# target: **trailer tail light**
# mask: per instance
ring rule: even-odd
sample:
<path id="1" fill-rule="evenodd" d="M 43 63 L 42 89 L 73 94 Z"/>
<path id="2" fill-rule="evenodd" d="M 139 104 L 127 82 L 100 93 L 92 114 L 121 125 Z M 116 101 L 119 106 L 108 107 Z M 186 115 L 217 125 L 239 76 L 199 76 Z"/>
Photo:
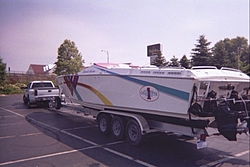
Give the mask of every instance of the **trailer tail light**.
<path id="1" fill-rule="evenodd" d="M 38 92 L 37 94 L 37 90 L 34 90 L 34 96 L 37 96 Z"/>

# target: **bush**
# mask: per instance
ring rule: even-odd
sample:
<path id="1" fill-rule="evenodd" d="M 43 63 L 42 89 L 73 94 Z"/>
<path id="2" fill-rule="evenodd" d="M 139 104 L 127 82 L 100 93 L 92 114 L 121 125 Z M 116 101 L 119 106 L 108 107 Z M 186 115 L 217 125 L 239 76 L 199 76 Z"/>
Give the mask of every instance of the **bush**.
<path id="1" fill-rule="evenodd" d="M 13 84 L 21 89 L 23 87 L 27 87 L 27 85 L 23 83 L 15 83 L 17 84 Z"/>
<path id="2" fill-rule="evenodd" d="M 23 93 L 23 89 L 22 91 L 21 87 L 25 87 L 26 85 L 22 83 L 17 83 L 15 84 L 8 84 L 1 86 L 0 87 L 0 94 L 21 94 Z"/>

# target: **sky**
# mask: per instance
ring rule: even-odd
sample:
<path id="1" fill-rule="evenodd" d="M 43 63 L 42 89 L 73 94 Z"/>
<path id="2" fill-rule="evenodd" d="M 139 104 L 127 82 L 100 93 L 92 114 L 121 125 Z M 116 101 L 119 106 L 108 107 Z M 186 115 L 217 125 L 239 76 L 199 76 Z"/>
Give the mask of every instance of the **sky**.
<path id="1" fill-rule="evenodd" d="M 204 34 L 209 43 L 211 42 L 210 47 L 221 40 L 228 38 L 245 37 L 249 40 L 249 0 L 69 0 L 0 0 L 0 56 L 10 69 L 12 71 L 27 71 L 30 64 L 54 64 L 57 60 L 57 53 L 58 49 L 65 39 L 74 41 L 85 62 L 85 66 L 100 62 L 107 62 L 107 51 L 109 54 L 109 62 L 114 63 L 132 63 L 135 65 L 149 65 L 150 59 L 147 55 L 147 46 L 159 43 L 162 45 L 162 54 L 168 61 L 174 56 L 179 59 L 185 54 L 190 60 L 191 53 L 200 36 Z"/>

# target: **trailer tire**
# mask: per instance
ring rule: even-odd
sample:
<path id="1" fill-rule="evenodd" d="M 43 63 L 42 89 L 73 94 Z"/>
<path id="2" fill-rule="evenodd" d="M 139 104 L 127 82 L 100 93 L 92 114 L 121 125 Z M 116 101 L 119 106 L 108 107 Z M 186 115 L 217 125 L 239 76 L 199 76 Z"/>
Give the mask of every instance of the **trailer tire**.
<path id="1" fill-rule="evenodd" d="M 107 114 L 101 114 L 97 117 L 98 127 L 98 128 L 101 134 L 105 135 L 109 135 L 110 134 L 111 126 L 111 116 Z"/>
<path id="2" fill-rule="evenodd" d="M 120 116 L 116 116 L 114 117 L 113 118 L 111 124 L 112 136 L 117 140 L 121 140 L 125 138 L 125 132 L 126 124 L 125 119 Z"/>
<path id="3" fill-rule="evenodd" d="M 143 137 L 142 134 L 140 127 L 137 121 L 133 119 L 129 120 L 126 126 L 126 133 L 127 141 L 132 145 L 137 146 L 141 144 L 142 142 Z"/>

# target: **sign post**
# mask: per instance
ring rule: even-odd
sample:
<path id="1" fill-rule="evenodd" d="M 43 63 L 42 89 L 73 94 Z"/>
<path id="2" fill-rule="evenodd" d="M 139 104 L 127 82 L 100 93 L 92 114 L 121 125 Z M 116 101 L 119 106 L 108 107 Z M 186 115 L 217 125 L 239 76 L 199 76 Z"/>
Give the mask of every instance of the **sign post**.
<path id="1" fill-rule="evenodd" d="M 153 45 L 148 45 L 147 48 L 147 56 L 150 57 L 150 65 L 154 65 L 153 64 L 158 55 L 159 50 L 161 52 L 162 49 L 161 44 L 155 44 Z"/>

